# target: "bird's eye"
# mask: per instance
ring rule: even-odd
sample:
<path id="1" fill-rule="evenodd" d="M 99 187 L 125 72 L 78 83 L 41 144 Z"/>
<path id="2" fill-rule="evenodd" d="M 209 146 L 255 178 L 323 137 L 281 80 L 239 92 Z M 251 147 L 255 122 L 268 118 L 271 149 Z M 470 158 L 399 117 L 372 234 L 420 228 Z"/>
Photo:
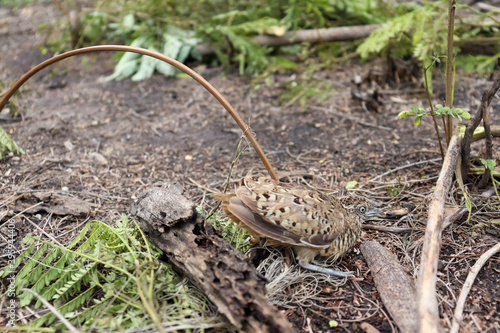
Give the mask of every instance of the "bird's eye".
<path id="1" fill-rule="evenodd" d="M 361 213 L 365 213 L 366 209 L 366 207 L 362 206 L 361 207 L 360 205 L 359 210 Z"/>

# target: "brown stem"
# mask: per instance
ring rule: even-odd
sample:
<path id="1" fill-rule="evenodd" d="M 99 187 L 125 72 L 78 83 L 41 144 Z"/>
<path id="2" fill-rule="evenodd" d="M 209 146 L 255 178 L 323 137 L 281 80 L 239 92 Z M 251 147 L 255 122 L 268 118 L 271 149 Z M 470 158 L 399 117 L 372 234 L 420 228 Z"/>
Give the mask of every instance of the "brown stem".
<path id="1" fill-rule="evenodd" d="M 489 124 L 488 113 L 488 108 L 483 109 L 483 121 L 485 133 L 485 151 L 486 159 L 492 159 L 492 138 L 491 129 Z M 491 171 L 491 170 L 485 167 L 485 170 L 483 175 L 481 179 L 478 184 L 478 188 L 482 188 L 486 186 L 490 179 Z"/>
<path id="2" fill-rule="evenodd" d="M 85 53 L 100 51 L 117 51 L 132 52 L 150 56 L 166 62 L 182 71 L 190 76 L 199 83 L 212 94 L 227 111 L 231 115 L 252 145 L 268 171 L 270 175 L 274 180 L 279 180 L 268 159 L 247 125 L 226 99 L 207 81 L 200 75 L 185 65 L 174 59 L 157 52 L 137 47 L 117 45 L 102 45 L 98 46 L 87 47 L 67 52 L 53 57 L 39 64 L 23 75 L 5 94 L 0 100 L 0 112 L 15 92 L 30 78 L 39 71 L 48 66 L 66 58 Z"/>
<path id="3" fill-rule="evenodd" d="M 438 140 L 439 143 L 442 160 L 444 160 L 444 153 L 442 145 L 441 140 L 440 134 L 435 115 L 429 90 L 428 86 L 427 69 L 428 68 L 424 68 L 423 71 L 425 85 L 425 89 L 429 104 L 431 110 L 431 114 L 433 119 L 434 124 L 436 133 Z"/>
<path id="4" fill-rule="evenodd" d="M 500 75 L 498 75 L 493 84 L 491 88 L 483 93 L 481 103 L 476 113 L 467 127 L 464 134 L 461 151 L 462 164 L 461 167 L 462 177 L 465 179 L 469 171 L 470 147 L 475 129 L 477 128 L 480 123 L 484 113 L 486 109 L 497 92 L 500 88 Z"/>
<path id="5" fill-rule="evenodd" d="M 444 131 L 445 133 L 445 137 L 447 141 L 447 145 L 448 143 L 448 131 L 445 115 L 442 114 L 441 117 L 443 124 Z"/>
<path id="6" fill-rule="evenodd" d="M 445 106 L 452 108 L 453 106 L 453 63 L 454 61 L 453 52 L 454 21 L 456 5 L 456 0 L 448 0 L 448 23 L 447 46 L 446 76 L 446 97 Z M 451 139 L 451 136 L 453 132 L 453 118 L 451 115 L 447 115 L 446 124 L 446 139 L 448 146 Z"/>

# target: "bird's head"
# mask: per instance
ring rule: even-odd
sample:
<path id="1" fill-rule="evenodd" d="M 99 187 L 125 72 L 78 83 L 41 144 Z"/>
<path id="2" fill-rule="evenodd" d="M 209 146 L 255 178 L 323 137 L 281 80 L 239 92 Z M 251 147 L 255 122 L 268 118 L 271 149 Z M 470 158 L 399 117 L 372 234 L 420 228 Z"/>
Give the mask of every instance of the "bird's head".
<path id="1" fill-rule="evenodd" d="M 366 198 L 352 195 L 346 195 L 348 196 L 343 196 L 339 198 L 340 201 L 344 208 L 350 211 L 359 216 L 364 220 L 374 217 L 379 217 L 383 218 L 386 217 L 386 213 L 381 209 L 377 207 L 375 202 Z"/>

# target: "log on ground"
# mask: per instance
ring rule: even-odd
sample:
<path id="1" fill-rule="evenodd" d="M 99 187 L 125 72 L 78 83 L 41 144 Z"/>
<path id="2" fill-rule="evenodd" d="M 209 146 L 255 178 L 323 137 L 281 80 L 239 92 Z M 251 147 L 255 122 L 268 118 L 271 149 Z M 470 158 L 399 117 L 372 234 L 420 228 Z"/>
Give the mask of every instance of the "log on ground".
<path id="1" fill-rule="evenodd" d="M 197 286 L 239 332 L 294 332 L 293 327 L 279 310 L 268 302 L 265 296 L 265 278 L 257 272 L 246 256 L 216 234 L 211 226 L 194 209 L 194 204 L 190 202 L 181 195 L 182 189 L 177 185 L 168 183 L 164 186 L 149 188 L 138 196 L 138 201 L 132 206 L 132 213 L 137 216 L 143 230 L 150 241 L 162 250 L 175 270 L 189 278 L 191 282 Z"/>
<path id="2" fill-rule="evenodd" d="M 413 280 L 405 271 L 394 254 L 376 241 L 367 241 L 361 245 L 360 249 L 365 258 L 374 278 L 374 282 L 384 304 L 393 320 L 394 320 L 402 333 L 413 333 L 418 331 L 417 304 L 417 294 L 415 284 Z"/>

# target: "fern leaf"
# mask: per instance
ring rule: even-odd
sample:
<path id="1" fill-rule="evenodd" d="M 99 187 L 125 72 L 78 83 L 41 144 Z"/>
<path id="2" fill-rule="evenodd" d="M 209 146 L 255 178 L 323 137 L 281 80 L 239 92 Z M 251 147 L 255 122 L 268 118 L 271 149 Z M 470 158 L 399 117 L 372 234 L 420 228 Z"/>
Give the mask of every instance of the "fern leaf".
<path id="1" fill-rule="evenodd" d="M 96 225 L 98 221 L 90 221 L 90 222 L 86 224 L 78 234 L 71 242 L 67 247 L 69 249 L 73 249 L 80 241 L 84 239 L 91 228 L 95 226 L 93 225 Z"/>
<path id="2" fill-rule="evenodd" d="M 16 290 L 18 294 L 20 290 L 26 285 L 28 281 L 34 281 L 31 279 L 37 279 L 41 276 L 30 276 L 30 278 L 27 277 L 34 268 L 38 265 L 38 261 L 43 254 L 45 254 L 48 249 L 48 245 L 42 243 L 34 254 L 29 259 L 23 267 L 16 276 Z M 42 272 L 37 272 L 40 274 Z M 31 293 L 28 294 L 32 295 Z"/>
<path id="3" fill-rule="evenodd" d="M 96 263 L 95 262 L 85 267 L 80 268 L 78 271 L 72 274 L 70 279 L 60 288 L 56 290 L 56 294 L 53 297 L 53 299 L 60 299 L 60 298 L 64 299 L 70 296 L 71 292 L 78 292 L 83 284 L 82 281 L 89 272 L 96 267 Z"/>
<path id="4" fill-rule="evenodd" d="M 35 245 L 33 241 L 9 266 L 6 266 L 4 269 L 0 270 L 0 278 L 4 278 L 6 277 L 13 272 L 17 271 L 16 270 L 25 259 L 35 250 Z"/>

